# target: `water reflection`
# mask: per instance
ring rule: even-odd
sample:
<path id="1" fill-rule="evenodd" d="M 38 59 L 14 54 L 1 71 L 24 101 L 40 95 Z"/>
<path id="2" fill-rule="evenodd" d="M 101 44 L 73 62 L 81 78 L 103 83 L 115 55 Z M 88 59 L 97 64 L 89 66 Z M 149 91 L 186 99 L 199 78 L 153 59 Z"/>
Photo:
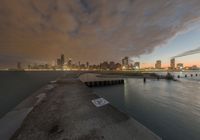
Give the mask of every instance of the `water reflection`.
<path id="1" fill-rule="evenodd" d="M 183 80 L 179 82 L 162 80 L 149 80 L 144 84 L 142 79 L 134 79 L 130 78 L 125 80 L 124 86 L 121 85 L 102 88 L 95 88 L 94 90 L 98 95 L 102 96 L 111 102 L 115 106 L 119 108 L 125 112 L 127 112 L 137 120 L 153 131 L 160 136 L 165 140 L 200 140 L 200 104 L 199 83 L 195 81 L 191 80 Z"/>

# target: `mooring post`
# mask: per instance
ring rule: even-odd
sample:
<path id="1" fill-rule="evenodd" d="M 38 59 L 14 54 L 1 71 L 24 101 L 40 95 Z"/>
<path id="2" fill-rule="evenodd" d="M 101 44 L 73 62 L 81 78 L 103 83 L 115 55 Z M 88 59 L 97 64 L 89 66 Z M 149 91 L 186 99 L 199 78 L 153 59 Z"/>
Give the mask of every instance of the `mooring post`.
<path id="1" fill-rule="evenodd" d="M 144 77 L 143 80 L 144 83 L 146 83 L 146 77 Z"/>

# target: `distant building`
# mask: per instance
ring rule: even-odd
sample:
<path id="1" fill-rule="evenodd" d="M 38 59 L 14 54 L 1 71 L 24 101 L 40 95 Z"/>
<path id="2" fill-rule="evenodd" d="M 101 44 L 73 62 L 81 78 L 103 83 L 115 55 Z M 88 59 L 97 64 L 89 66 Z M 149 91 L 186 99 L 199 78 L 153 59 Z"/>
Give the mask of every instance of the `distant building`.
<path id="1" fill-rule="evenodd" d="M 85 69 L 85 67 L 86 69 L 85 64 L 81 64 L 80 67 L 80 69 Z"/>
<path id="2" fill-rule="evenodd" d="M 174 58 L 170 60 L 170 67 L 173 71 L 175 68 L 175 58 Z"/>
<path id="3" fill-rule="evenodd" d="M 111 70 L 115 70 L 116 68 L 115 62 L 111 61 L 109 64 L 109 69 Z"/>
<path id="4" fill-rule="evenodd" d="M 49 69 L 50 67 L 50 65 L 48 64 L 46 64 L 44 65 L 45 69 Z"/>
<path id="5" fill-rule="evenodd" d="M 184 68 L 184 67 L 183 63 L 178 63 L 177 65 L 177 69 L 180 70 Z"/>
<path id="6" fill-rule="evenodd" d="M 78 67 L 77 65 L 78 69 L 81 69 L 81 63 L 82 62 L 78 61 Z"/>
<path id="7" fill-rule="evenodd" d="M 129 58 L 128 57 L 124 57 L 122 60 L 122 63 L 123 69 L 128 69 L 129 63 Z"/>
<path id="8" fill-rule="evenodd" d="M 119 63 L 117 63 L 115 64 L 116 70 L 121 70 L 122 69 L 122 65 Z"/>
<path id="9" fill-rule="evenodd" d="M 135 70 L 136 69 L 140 69 L 140 62 L 135 62 L 134 65 Z"/>
<path id="10" fill-rule="evenodd" d="M 71 67 L 72 65 L 72 60 L 73 59 L 69 58 L 67 63 L 68 67 Z"/>
<path id="11" fill-rule="evenodd" d="M 108 70 L 109 69 L 109 65 L 107 61 L 104 61 L 104 62 L 100 64 L 100 68 L 104 70 Z"/>
<path id="12" fill-rule="evenodd" d="M 17 69 L 22 69 L 21 64 L 21 62 L 18 62 L 17 65 Z"/>
<path id="13" fill-rule="evenodd" d="M 60 60 L 61 66 L 64 66 L 65 62 L 65 58 L 64 54 L 61 54 L 61 56 Z"/>
<path id="14" fill-rule="evenodd" d="M 61 66 L 61 59 L 59 57 L 57 60 L 57 66 Z"/>
<path id="15" fill-rule="evenodd" d="M 161 69 L 161 60 L 157 60 L 155 66 L 156 69 Z"/>
<path id="16" fill-rule="evenodd" d="M 31 69 L 32 68 L 30 64 L 28 65 L 28 69 Z"/>
<path id="17" fill-rule="evenodd" d="M 89 62 L 86 62 L 86 67 L 88 70 L 89 66 Z"/>
<path id="18" fill-rule="evenodd" d="M 189 67 L 189 70 L 199 70 L 199 68 L 195 65 L 191 66 L 193 67 Z"/>

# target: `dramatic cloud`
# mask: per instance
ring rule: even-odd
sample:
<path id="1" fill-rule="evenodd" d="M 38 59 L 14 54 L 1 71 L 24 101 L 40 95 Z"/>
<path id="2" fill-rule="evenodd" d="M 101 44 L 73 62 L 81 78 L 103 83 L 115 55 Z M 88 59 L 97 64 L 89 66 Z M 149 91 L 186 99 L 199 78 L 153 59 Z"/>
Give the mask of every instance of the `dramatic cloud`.
<path id="1" fill-rule="evenodd" d="M 200 53 L 200 46 L 199 48 L 188 51 L 185 52 L 175 56 L 172 58 L 176 58 L 186 56 Z"/>
<path id="2" fill-rule="evenodd" d="M 151 53 L 154 48 L 160 46 L 165 43 L 171 38 L 186 28 L 191 22 L 199 21 L 200 11 L 200 0 L 1 0 L 0 9 L 0 56 L 10 55 L 9 61 L 13 59 L 15 61 L 22 58 L 35 61 L 50 61 L 54 59 L 62 53 L 77 60 L 85 61 L 98 62 L 104 60 L 118 60 L 124 56 L 138 56 L 147 53 Z M 0 60 L 0 63 L 6 62 L 6 57 L 4 60 Z"/>

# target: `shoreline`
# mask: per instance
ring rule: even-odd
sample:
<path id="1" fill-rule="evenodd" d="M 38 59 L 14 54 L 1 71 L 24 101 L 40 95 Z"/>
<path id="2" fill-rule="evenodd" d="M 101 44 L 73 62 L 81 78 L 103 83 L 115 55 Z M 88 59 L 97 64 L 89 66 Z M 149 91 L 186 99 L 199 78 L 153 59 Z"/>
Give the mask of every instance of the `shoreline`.
<path id="1" fill-rule="evenodd" d="M 57 132 L 54 134 L 57 138 L 57 135 L 65 135 L 68 139 L 76 138 L 70 135 L 66 135 L 66 129 L 69 130 L 69 128 L 64 128 L 68 126 L 63 126 L 60 123 L 73 123 L 73 125 L 83 126 L 88 127 L 88 132 L 90 133 L 89 129 L 94 129 L 90 121 L 83 120 L 85 116 L 91 118 L 93 115 L 85 108 L 88 108 L 95 112 L 99 113 L 100 117 L 96 116 L 92 124 L 96 123 L 100 126 L 98 130 L 95 134 L 88 134 L 86 137 L 84 128 L 78 137 L 78 138 L 82 136 L 88 138 L 96 138 L 96 137 L 108 139 L 110 134 L 114 137 L 119 138 L 122 136 L 128 135 L 127 140 L 131 137 L 138 139 L 152 139 L 161 139 L 155 134 L 144 126 L 129 116 L 120 111 L 109 104 L 104 107 L 100 108 L 94 107 L 91 103 L 91 98 L 98 98 L 98 96 L 91 92 L 91 90 L 87 87 L 76 77 L 67 75 L 67 77 L 61 80 L 55 81 L 43 87 L 36 92 L 31 95 L 23 101 L 13 110 L 6 114 L 11 114 L 12 117 L 4 116 L 4 121 L 6 117 L 8 122 L 12 119 L 14 110 L 19 112 L 16 116 L 21 116 L 20 120 L 14 120 L 15 122 L 12 122 L 15 126 L 15 128 L 8 127 L 6 134 L 4 138 L 10 139 L 12 135 L 12 139 L 26 139 L 28 137 L 32 139 L 29 133 L 31 126 L 39 125 L 39 121 L 42 125 L 45 121 L 49 122 L 49 125 L 55 125 L 54 123 L 58 123 L 57 125 L 61 125 L 60 132 Z M 66 107 L 70 110 L 74 107 L 62 100 L 63 96 L 66 96 L 64 98 L 76 105 L 77 104 L 84 103 L 83 106 L 86 105 L 80 113 L 83 117 L 76 120 L 77 124 L 74 122 L 64 120 L 60 119 L 67 115 L 73 119 L 80 116 L 74 115 L 70 116 L 69 112 L 64 111 Z M 58 92 L 63 88 L 63 92 L 70 88 L 78 92 L 79 93 L 73 93 L 79 95 L 77 97 L 70 93 L 69 97 L 60 93 Z M 47 119 L 47 120 L 40 120 L 39 116 L 43 117 L 43 119 L 48 116 L 47 113 L 53 113 L 54 115 Z M 114 134 L 116 130 L 112 128 L 110 128 L 111 126 L 121 130 L 123 133 L 118 134 Z M 41 136 L 36 133 L 40 133 L 38 129 L 32 132 L 38 139 Z M 103 127 L 107 129 L 111 133 L 104 132 L 100 123 L 99 122 L 105 123 Z M 46 114 L 45 112 L 41 112 L 40 108 L 47 108 Z M 113 116 L 110 112 L 117 114 L 122 117 Z M 45 133 L 49 133 L 49 129 L 53 126 L 49 126 L 50 128 L 46 129 Z M 54 119 L 58 122 L 52 121 L 47 121 L 49 119 Z M 70 130 L 72 135 L 73 134 L 75 130 Z M 73 86 L 80 88 L 80 89 L 73 88 Z M 56 106 L 61 106 L 61 111 L 60 109 Z M 121 122 L 116 123 L 116 119 Z M 15 125 L 16 121 L 20 124 Z M 88 115 L 82 115 L 83 112 Z M 45 139 L 49 138 L 49 136 L 43 138 Z M 38 122 L 33 120 L 34 117 Z M 0 137 L 2 134 L 2 128 L 1 130 Z M 55 101 L 54 98 L 59 98 Z M 127 135 L 126 129 L 129 132 Z M 82 96 L 83 93 L 87 95 Z M 48 86 L 52 84 L 54 86 Z M 55 95 L 59 93 L 61 95 Z M 51 100 L 54 100 L 52 104 Z M 76 99 L 76 102 L 72 101 Z M 108 122 L 104 122 L 105 119 Z M 99 132 L 102 136 L 99 136 Z M 134 133 L 134 135 L 130 134 L 130 133 Z M 53 139 L 58 139 L 56 138 L 50 138 Z M 48 111 L 49 107 L 51 109 Z M 3 120 L 1 118 L 0 122 Z M 6 124 L 6 121 L 3 122 Z M 57 116 L 55 114 L 58 113 Z M 86 123 L 83 125 L 82 123 Z M 10 137 L 8 136 L 10 133 Z M 98 120 L 95 119 L 98 118 Z"/>

